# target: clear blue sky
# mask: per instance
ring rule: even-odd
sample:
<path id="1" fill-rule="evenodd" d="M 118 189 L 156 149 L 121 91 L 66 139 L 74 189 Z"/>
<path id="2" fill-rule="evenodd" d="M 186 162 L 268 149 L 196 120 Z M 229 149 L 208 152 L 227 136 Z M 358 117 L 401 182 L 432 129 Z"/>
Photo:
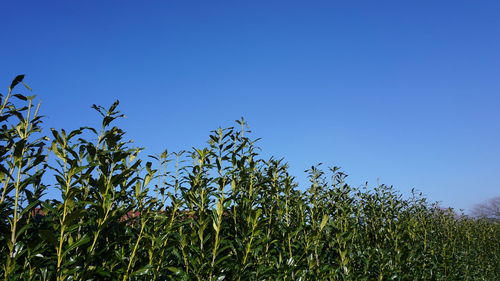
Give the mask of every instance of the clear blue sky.
<path id="1" fill-rule="evenodd" d="M 93 103 L 107 106 L 118 98 L 128 118 L 120 123 L 137 145 L 146 147 L 149 155 L 167 148 L 173 151 L 203 145 L 211 129 L 234 125 L 233 121 L 243 116 L 247 119 L 266 156 L 286 157 L 301 184 L 305 183 L 303 170 L 318 162 L 344 167 L 353 185 L 384 183 L 394 186 L 406 194 L 414 187 L 444 206 L 468 209 L 475 203 L 500 194 L 500 1 L 271 1 L 102 1 L 38 1 L 3 1 L 0 5 L 0 84 L 4 93 L 14 75 L 25 73 L 27 82 L 42 101 L 47 127 L 71 129 L 84 125 L 97 125 L 97 115 L 90 107 Z"/>

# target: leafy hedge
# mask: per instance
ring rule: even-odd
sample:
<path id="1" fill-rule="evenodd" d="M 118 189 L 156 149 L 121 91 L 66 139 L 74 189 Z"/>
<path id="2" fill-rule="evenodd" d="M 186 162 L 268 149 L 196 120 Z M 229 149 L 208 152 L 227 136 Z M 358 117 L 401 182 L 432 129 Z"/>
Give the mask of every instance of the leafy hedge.
<path id="1" fill-rule="evenodd" d="M 150 156 L 146 163 L 138 157 L 142 149 L 133 146 L 121 129 L 113 125 L 116 118 L 122 117 L 115 102 L 109 109 L 93 105 L 102 117 L 101 128 L 84 127 L 71 131 L 51 129 L 50 139 L 44 133 L 35 97 L 16 94 L 11 91 L 25 78 L 21 74 L 13 81 L 8 93 L 0 102 L 0 193 L 0 274 L 7 280 L 496 280 L 500 274 L 500 228 L 498 222 L 474 219 L 438 208 L 417 194 L 406 200 L 390 186 L 356 188 L 345 183 L 346 175 L 336 167 L 327 169 L 326 173 L 315 165 L 308 170 L 310 185 L 306 190 L 298 188 L 284 161 L 276 159 L 261 160 L 254 140 L 249 138 L 246 123 L 242 120 L 237 121 L 238 126 L 213 131 L 205 148 Z M 42 200 L 49 190 L 59 190 L 60 199 Z"/>

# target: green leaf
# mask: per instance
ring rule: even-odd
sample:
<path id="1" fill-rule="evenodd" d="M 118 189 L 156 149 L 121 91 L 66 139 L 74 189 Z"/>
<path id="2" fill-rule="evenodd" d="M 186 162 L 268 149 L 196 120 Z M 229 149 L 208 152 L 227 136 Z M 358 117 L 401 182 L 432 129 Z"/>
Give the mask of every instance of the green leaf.
<path id="1" fill-rule="evenodd" d="M 167 266 L 166 268 L 170 271 L 174 273 L 175 274 L 180 274 L 178 273 L 182 272 L 182 270 L 176 267 Z"/>
<path id="2" fill-rule="evenodd" d="M 68 246 L 68 248 L 63 252 L 63 256 L 67 255 L 66 254 L 74 249 L 87 243 L 90 241 L 90 236 L 89 238 L 88 234 L 85 234 L 81 239 Z"/>
<path id="3" fill-rule="evenodd" d="M 23 80 L 25 76 L 24 74 L 20 74 L 22 75 L 17 75 L 12 82 L 9 88 L 10 88 L 11 91 L 17 84 L 18 84 L 23 81 Z"/>
<path id="4" fill-rule="evenodd" d="M 131 276 L 140 276 L 150 274 L 152 271 L 152 265 L 148 264 L 149 265 L 146 265 L 132 273 Z"/>
<path id="5" fill-rule="evenodd" d="M 328 221 L 329 220 L 329 216 L 325 214 L 322 219 L 321 223 L 320 224 L 320 231 L 323 230 L 323 229 Z"/>
<path id="6" fill-rule="evenodd" d="M 34 200 L 30 202 L 23 210 L 20 214 L 21 217 L 28 212 L 32 211 L 37 204 L 39 204 L 40 201 L 38 200 Z"/>
<path id="7" fill-rule="evenodd" d="M 26 224 L 23 226 L 18 230 L 17 229 L 16 238 L 17 239 L 32 225 L 28 224 Z"/>
<path id="8" fill-rule="evenodd" d="M 79 210 L 75 210 L 65 217 L 64 225 L 69 226 L 76 218 L 81 217 L 85 210 L 77 209 Z"/>
<path id="9" fill-rule="evenodd" d="M 119 100 L 116 100 L 111 106 L 108 111 L 110 112 L 108 113 L 114 113 L 115 110 L 119 104 Z"/>
<path id="10" fill-rule="evenodd" d="M 20 94 L 14 94 L 13 96 L 21 100 L 26 101 L 29 99 L 25 96 Z"/>
<path id="11" fill-rule="evenodd" d="M 14 157 L 16 162 L 20 160 L 22 156 L 22 153 L 26 143 L 26 140 L 24 139 L 19 140 L 21 141 L 16 142 L 14 150 Z"/>
<path id="12" fill-rule="evenodd" d="M 107 116 L 105 117 L 104 118 L 102 123 L 103 127 L 107 127 L 115 118 L 116 117 Z"/>
<path id="13" fill-rule="evenodd" d="M 3 165 L 3 164 L 0 163 L 0 175 L 2 175 L 1 179 L 3 179 L 5 176 L 6 175 L 12 180 L 14 181 L 14 178 L 13 177 L 9 172 Z"/>

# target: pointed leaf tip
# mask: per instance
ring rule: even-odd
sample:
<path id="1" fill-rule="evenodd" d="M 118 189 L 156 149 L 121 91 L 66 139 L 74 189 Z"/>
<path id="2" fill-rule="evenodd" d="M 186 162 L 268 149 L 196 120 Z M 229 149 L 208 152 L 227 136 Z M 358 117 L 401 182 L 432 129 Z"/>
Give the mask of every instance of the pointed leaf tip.
<path id="1" fill-rule="evenodd" d="M 14 79 L 11 84 L 10 89 L 11 90 L 24 79 L 25 75 L 23 74 L 19 74 L 21 75 L 17 75 Z"/>

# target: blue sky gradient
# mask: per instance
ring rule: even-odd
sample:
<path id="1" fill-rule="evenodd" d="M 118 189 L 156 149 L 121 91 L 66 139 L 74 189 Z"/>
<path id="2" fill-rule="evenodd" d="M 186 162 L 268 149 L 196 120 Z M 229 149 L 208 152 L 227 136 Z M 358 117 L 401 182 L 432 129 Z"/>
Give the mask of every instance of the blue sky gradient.
<path id="1" fill-rule="evenodd" d="M 366 181 L 393 185 L 407 195 L 412 188 L 422 191 L 431 201 L 441 201 L 443 206 L 468 209 L 474 204 L 500 194 L 500 1 L 226 1 L 3 1 L 0 5 L 2 12 L 0 19 L 0 84 L 4 93 L 14 76 L 25 72 L 27 82 L 42 101 L 46 127 L 71 129 L 84 125 L 98 125 L 98 115 L 89 107 L 93 104 L 109 105 L 118 98 L 122 111 L 129 117 L 119 122 L 136 144 L 147 148 L 146 154 L 158 153 L 166 148 L 172 151 L 205 145 L 210 130 L 234 125 L 233 121 L 243 116 L 249 123 L 255 137 L 261 137 L 260 145 L 265 156 L 285 157 L 303 189 L 306 183 L 304 170 L 316 163 L 341 166 L 349 175 L 349 182 L 357 187 Z"/>

